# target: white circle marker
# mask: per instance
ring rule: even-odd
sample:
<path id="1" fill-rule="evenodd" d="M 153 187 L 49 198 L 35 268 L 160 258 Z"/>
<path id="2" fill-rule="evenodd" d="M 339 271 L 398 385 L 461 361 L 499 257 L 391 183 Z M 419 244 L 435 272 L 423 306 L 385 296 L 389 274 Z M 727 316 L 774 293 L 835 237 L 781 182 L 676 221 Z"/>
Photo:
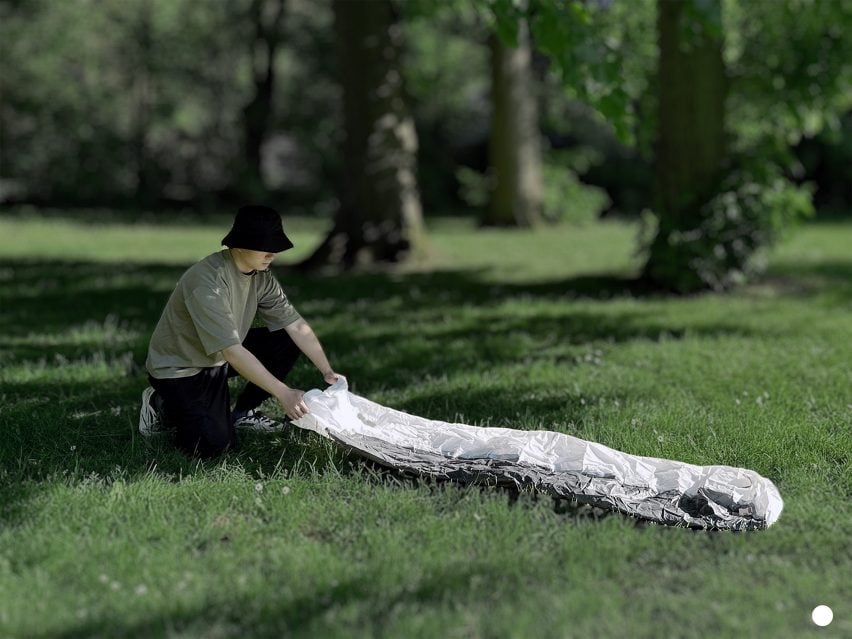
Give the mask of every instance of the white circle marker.
<path id="1" fill-rule="evenodd" d="M 827 626 L 833 621 L 833 612 L 831 608 L 825 605 L 819 605 L 812 610 L 812 621 L 818 626 Z"/>

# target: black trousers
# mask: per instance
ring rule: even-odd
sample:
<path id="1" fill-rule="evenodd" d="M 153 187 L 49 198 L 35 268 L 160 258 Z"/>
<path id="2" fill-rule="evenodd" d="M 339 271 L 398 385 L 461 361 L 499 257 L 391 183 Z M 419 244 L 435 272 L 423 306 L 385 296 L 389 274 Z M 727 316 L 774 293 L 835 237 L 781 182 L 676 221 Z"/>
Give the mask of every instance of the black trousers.
<path id="1" fill-rule="evenodd" d="M 236 433 L 231 416 L 228 378 L 238 376 L 237 372 L 226 363 L 222 366 L 206 368 L 199 373 L 190 377 L 167 379 L 148 378 L 160 399 L 160 411 L 166 426 L 176 432 L 176 445 L 187 454 L 207 458 L 216 457 L 227 450 L 236 448 Z M 251 329 L 243 343 L 273 375 L 283 381 L 292 369 L 301 352 L 285 330 L 270 331 L 264 327 Z M 237 400 L 234 411 L 242 411 L 256 408 L 271 395 L 253 383 L 247 383 Z"/>

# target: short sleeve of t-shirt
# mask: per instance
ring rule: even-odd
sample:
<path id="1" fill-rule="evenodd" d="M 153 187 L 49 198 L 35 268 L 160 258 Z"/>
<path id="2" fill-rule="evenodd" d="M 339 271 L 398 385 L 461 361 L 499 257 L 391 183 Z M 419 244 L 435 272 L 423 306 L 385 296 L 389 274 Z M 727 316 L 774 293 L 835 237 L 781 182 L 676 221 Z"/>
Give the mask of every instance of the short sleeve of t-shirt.
<path id="1" fill-rule="evenodd" d="M 266 326 L 271 330 L 277 330 L 285 327 L 300 319 L 300 315 L 290 302 L 276 279 L 273 275 L 268 274 L 264 283 L 258 292 L 258 314 Z"/>
<path id="2" fill-rule="evenodd" d="M 211 355 L 233 345 L 240 344 L 241 340 L 237 324 L 230 309 L 228 301 L 222 289 L 202 286 L 194 289 L 186 296 L 186 306 L 197 332 L 202 345 L 207 355 Z"/>

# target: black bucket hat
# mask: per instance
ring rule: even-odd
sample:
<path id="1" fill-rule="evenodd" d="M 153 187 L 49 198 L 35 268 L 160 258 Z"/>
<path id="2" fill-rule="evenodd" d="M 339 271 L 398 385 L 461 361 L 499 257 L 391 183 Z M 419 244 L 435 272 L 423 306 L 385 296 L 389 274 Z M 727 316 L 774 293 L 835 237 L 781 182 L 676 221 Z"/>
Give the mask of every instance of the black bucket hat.
<path id="1" fill-rule="evenodd" d="M 222 240 L 222 244 L 231 248 L 241 248 L 259 251 L 277 253 L 293 248 L 293 244 L 285 234 L 280 215 L 272 208 L 260 205 L 248 205 L 240 208 L 235 217 L 233 225 L 230 231 Z"/>

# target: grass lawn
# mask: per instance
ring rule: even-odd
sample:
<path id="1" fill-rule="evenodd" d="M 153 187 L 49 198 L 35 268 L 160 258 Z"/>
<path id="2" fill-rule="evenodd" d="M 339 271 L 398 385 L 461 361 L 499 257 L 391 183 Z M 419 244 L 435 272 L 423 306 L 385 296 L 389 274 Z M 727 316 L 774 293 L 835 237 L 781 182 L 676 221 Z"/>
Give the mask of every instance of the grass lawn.
<path id="1" fill-rule="evenodd" d="M 772 253 L 768 275 L 738 293 L 677 298 L 633 295 L 626 278 L 635 272 L 634 225 L 616 222 L 531 232 L 477 231 L 463 220 L 432 221 L 432 257 L 401 271 L 305 277 L 283 267 L 307 252 L 323 230 L 320 223 L 297 219 L 286 226 L 298 248 L 282 256 L 278 276 L 295 305 L 317 331 L 335 368 L 349 378 L 352 391 L 390 406 L 431 418 L 482 425 L 561 431 L 632 453 L 702 464 L 724 464 L 750 468 L 775 481 L 786 504 L 780 520 L 768 531 L 716 533 L 647 525 L 625 516 L 584 509 L 537 494 L 398 478 L 298 428 L 278 436 L 242 435 L 240 450 L 214 462 L 199 463 L 176 454 L 166 436 L 143 440 L 136 431 L 147 341 L 174 283 L 187 266 L 216 249 L 227 228 L 227 217 L 205 225 L 172 219 L 168 225 L 3 215 L 0 228 L 0 637 L 288 637 L 852 637 L 852 428 L 852 224 L 822 223 L 804 227 Z M 323 384 L 318 372 L 302 362 L 288 382 L 305 390 Z M 821 603 L 833 607 L 834 623 L 821 629 L 810 621 L 811 610 Z"/>

